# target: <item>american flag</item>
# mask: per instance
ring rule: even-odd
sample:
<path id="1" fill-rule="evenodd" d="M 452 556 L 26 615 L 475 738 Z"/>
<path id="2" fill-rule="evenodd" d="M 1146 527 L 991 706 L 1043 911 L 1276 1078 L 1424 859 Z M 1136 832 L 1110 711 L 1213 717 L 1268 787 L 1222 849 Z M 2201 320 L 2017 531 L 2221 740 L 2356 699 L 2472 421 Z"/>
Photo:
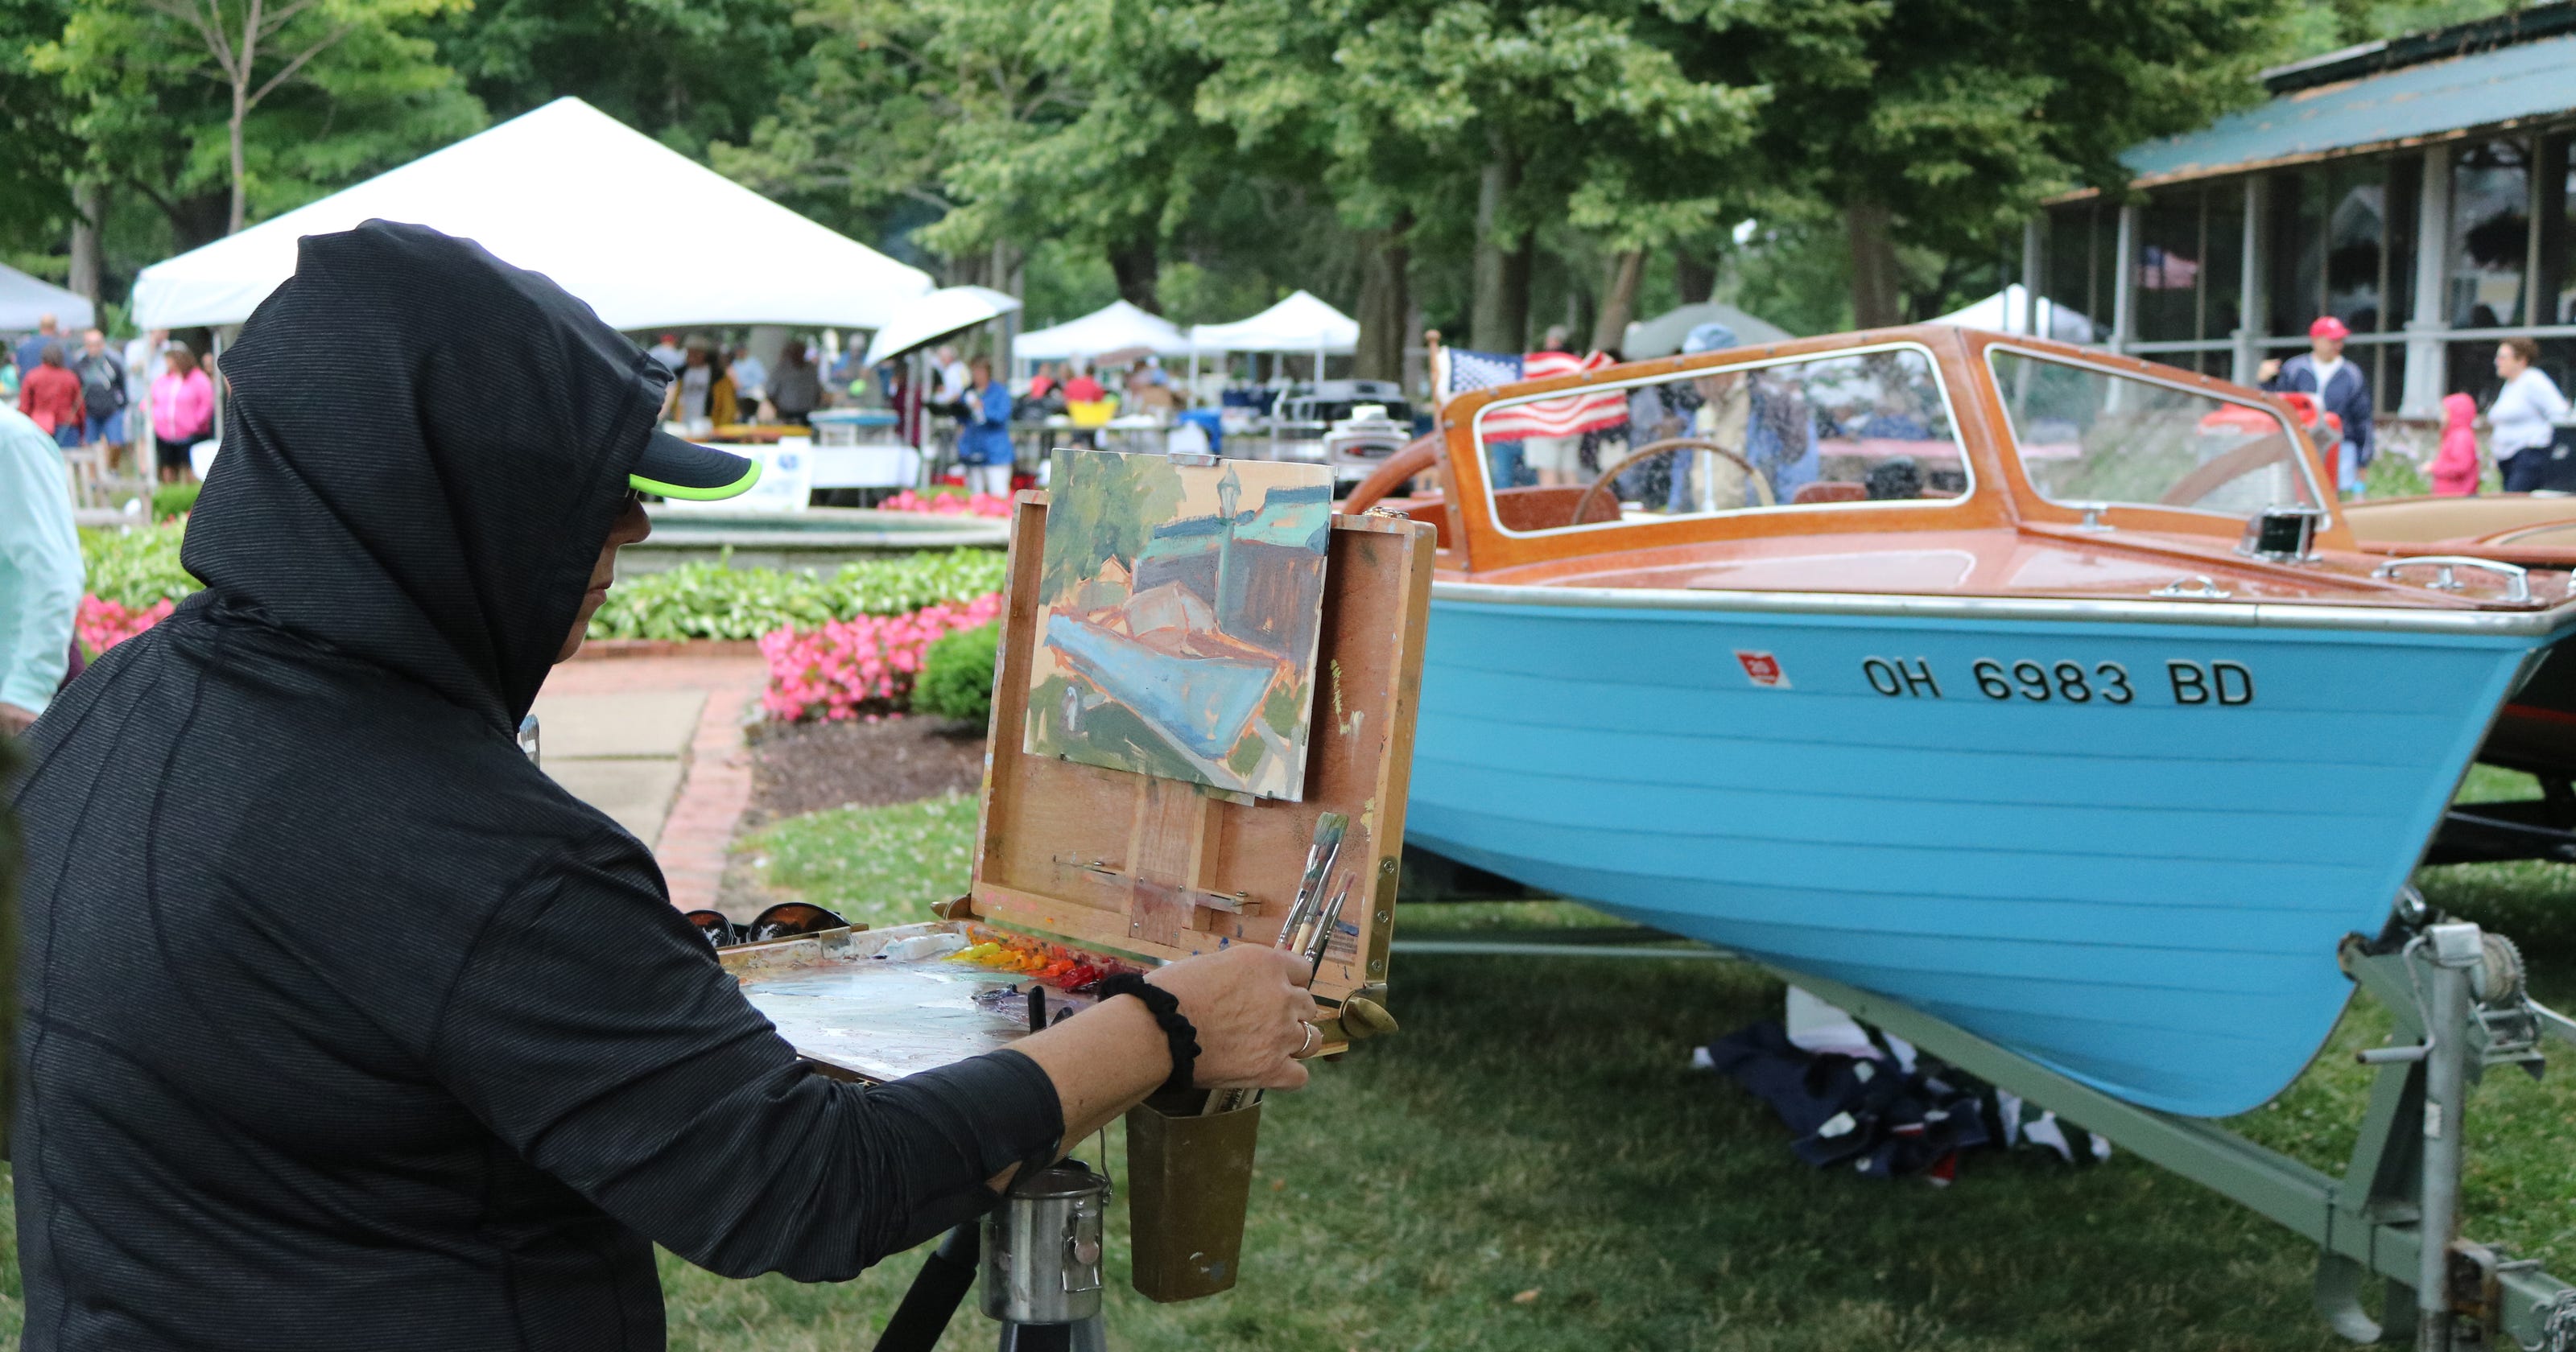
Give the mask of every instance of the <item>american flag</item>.
<path id="1" fill-rule="evenodd" d="M 2151 290 L 2192 290 L 2200 267 L 2195 261 L 2150 244 L 2141 250 L 2138 271 L 2140 288 Z"/>
<path id="2" fill-rule="evenodd" d="M 1435 356 L 1434 387 L 1437 401 L 1444 404 L 1458 395 L 1528 380 L 1538 380 L 1601 369 L 1611 364 L 1606 354 L 1596 352 L 1582 358 L 1566 353 L 1496 354 L 1443 346 Z M 1626 417 L 1625 397 L 1620 391 L 1604 391 L 1536 401 L 1490 412 L 1480 424 L 1484 438 L 1495 441 L 1516 440 L 1533 436 L 1572 436 L 1623 422 Z"/>

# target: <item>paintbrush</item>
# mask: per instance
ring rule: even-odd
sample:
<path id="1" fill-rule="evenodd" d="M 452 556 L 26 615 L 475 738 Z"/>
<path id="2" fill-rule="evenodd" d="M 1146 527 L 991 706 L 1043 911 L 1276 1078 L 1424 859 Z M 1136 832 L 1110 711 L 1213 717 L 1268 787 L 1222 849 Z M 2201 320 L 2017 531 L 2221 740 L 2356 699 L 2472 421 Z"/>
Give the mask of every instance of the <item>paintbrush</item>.
<path id="1" fill-rule="evenodd" d="M 1352 878 L 1346 877 L 1341 887 L 1321 913 L 1306 943 L 1296 950 L 1307 955 L 1310 961 L 1310 982 L 1320 972 L 1320 968 L 1335 932 L 1352 884 Z"/>
<path id="2" fill-rule="evenodd" d="M 1348 815 L 1337 812 L 1324 812 L 1318 819 L 1302 879 L 1282 927 L 1279 945 L 1302 953 L 1302 944 L 1291 940 L 1312 917 L 1313 909 L 1321 899 L 1323 885 L 1335 863 L 1348 826 Z"/>
<path id="3" fill-rule="evenodd" d="M 1336 860 L 1350 820 L 1346 813 L 1326 812 L 1319 815 L 1301 883 L 1281 928 L 1278 946 L 1292 953 L 1306 954 L 1315 932 L 1316 904 Z M 1231 1112 L 1243 1106 L 1250 1091 L 1238 1089 L 1211 1092 L 1202 1111 L 1209 1113 Z M 1320 966 L 1320 950 L 1309 967 Z"/>
<path id="4" fill-rule="evenodd" d="M 1353 879 L 1347 876 L 1328 904 L 1300 926 L 1293 943 L 1283 944 L 1288 950 L 1308 959 L 1310 966 L 1310 982 L 1319 971 L 1342 913 Z M 1204 1111 L 1210 1113 L 1231 1112 L 1250 1102 L 1260 1102 L 1260 1091 L 1237 1090 L 1212 1092 Z"/>

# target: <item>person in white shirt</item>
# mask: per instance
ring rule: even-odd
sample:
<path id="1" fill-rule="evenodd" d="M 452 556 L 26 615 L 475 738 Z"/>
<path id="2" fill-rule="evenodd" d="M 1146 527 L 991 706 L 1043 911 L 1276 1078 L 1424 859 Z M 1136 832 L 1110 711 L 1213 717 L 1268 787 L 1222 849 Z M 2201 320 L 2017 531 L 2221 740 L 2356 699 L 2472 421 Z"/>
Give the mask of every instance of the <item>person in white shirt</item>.
<path id="1" fill-rule="evenodd" d="M 2495 357 L 2495 370 L 2505 384 L 2488 411 L 2492 453 L 2502 473 L 2504 491 L 2527 492 L 2543 485 L 2557 423 L 2570 416 L 2570 401 L 2536 365 L 2539 347 L 2532 338 L 2514 337 L 2501 341 Z"/>
<path id="2" fill-rule="evenodd" d="M 153 383 L 169 369 L 164 352 L 168 342 L 168 330 L 155 329 L 124 344 L 123 353 L 128 395 L 127 407 L 131 410 L 149 410 Z M 152 434 L 148 415 L 129 418 L 129 435 L 136 464 L 147 477 L 155 458 L 151 442 Z"/>
<path id="3" fill-rule="evenodd" d="M 749 404 L 756 404 L 767 397 L 767 385 L 768 375 L 766 367 L 746 345 L 734 347 L 728 371 L 735 385 L 738 399 Z"/>
<path id="4" fill-rule="evenodd" d="M 931 402 L 934 407 L 962 418 L 970 416 L 965 407 L 965 398 L 971 386 L 971 372 L 954 347 L 942 346 L 934 353 L 934 364 L 939 378 Z"/>

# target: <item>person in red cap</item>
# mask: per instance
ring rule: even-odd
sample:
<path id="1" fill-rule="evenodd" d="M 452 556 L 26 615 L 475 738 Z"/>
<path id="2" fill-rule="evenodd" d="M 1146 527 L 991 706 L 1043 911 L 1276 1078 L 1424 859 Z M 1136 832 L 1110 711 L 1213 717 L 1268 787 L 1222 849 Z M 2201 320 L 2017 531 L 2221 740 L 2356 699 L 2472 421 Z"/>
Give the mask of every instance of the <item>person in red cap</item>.
<path id="1" fill-rule="evenodd" d="M 2336 451 L 2335 479 L 2345 497 L 2359 495 L 2361 472 L 2373 459 L 2372 402 L 2366 378 L 2357 366 L 2344 360 L 2343 350 L 2350 331 L 2339 318 L 2329 314 L 2318 318 L 2310 325 L 2311 351 L 2283 361 L 2265 360 L 2257 372 L 2261 387 L 2267 391 L 2310 394 L 2316 398 L 2323 412 L 2340 417 L 2343 438 Z"/>

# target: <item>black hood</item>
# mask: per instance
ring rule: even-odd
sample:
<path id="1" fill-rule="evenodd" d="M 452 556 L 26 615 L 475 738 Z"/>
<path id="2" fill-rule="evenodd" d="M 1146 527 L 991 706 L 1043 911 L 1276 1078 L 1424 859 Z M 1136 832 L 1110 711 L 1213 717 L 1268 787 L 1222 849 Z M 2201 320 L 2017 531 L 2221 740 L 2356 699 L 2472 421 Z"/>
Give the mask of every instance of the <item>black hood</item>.
<path id="1" fill-rule="evenodd" d="M 227 607 L 401 674 L 509 728 L 527 712 L 572 623 L 634 466 L 656 422 L 666 372 L 547 277 L 503 264 L 478 245 L 419 226 L 372 221 L 348 232 L 302 238 L 297 273 L 259 306 L 219 364 L 233 396 L 220 453 L 188 526 L 182 562 Z"/>

